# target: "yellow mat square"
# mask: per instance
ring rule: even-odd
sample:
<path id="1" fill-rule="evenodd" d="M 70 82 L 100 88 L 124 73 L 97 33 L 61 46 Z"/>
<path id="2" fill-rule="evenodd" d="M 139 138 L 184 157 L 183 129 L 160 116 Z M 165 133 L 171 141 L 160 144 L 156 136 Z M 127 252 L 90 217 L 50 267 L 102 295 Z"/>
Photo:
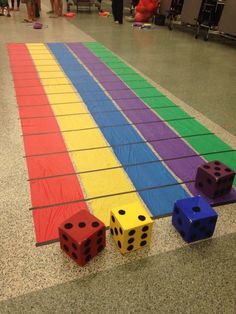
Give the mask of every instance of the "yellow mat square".
<path id="1" fill-rule="evenodd" d="M 65 74 L 61 71 L 56 71 L 52 72 L 38 72 L 38 74 L 41 79 L 50 78 L 66 78 Z"/>
<path id="2" fill-rule="evenodd" d="M 135 190 L 133 185 L 127 175 L 123 169 L 114 169 L 110 170 L 106 170 L 97 172 L 93 172 L 84 174 L 79 174 L 88 198 L 97 197 L 104 195 L 114 194 L 119 193 Z"/>
<path id="3" fill-rule="evenodd" d="M 58 64 L 55 60 L 51 59 L 53 60 L 49 59 L 50 60 L 38 60 L 33 58 L 34 60 L 35 65 L 38 66 L 42 65 L 43 66 L 49 65 L 52 66 L 58 66 Z"/>
<path id="4" fill-rule="evenodd" d="M 86 151 L 72 152 L 71 155 L 72 160 L 75 165 L 78 172 L 91 171 L 99 169 L 104 169 L 112 167 L 119 167 L 120 165 L 111 148 L 101 148 L 103 149 L 98 149 L 91 151 Z"/>
<path id="5" fill-rule="evenodd" d="M 51 94 L 66 93 L 75 93 L 75 91 L 73 87 L 71 86 L 73 85 L 53 85 L 51 86 L 45 86 L 44 88 L 47 94 Z"/>
<path id="6" fill-rule="evenodd" d="M 62 104 L 52 105 L 52 109 L 53 109 L 55 115 L 65 115 L 69 114 L 84 113 L 88 112 L 88 111 L 84 103 L 83 102 L 80 102 L 76 103 L 68 103 Z"/>
<path id="7" fill-rule="evenodd" d="M 61 71 L 63 73 L 61 69 L 58 65 L 50 65 L 46 66 L 42 65 L 38 65 L 38 67 L 36 64 L 36 67 L 39 73 L 40 72 L 48 72 Z"/>
<path id="8" fill-rule="evenodd" d="M 92 128 L 96 127 L 96 125 L 94 121 L 91 117 L 90 115 L 71 115 L 73 116 L 69 116 L 57 117 L 57 120 L 60 127 L 61 131 L 72 130 L 77 130 L 81 129 Z"/>
<path id="9" fill-rule="evenodd" d="M 48 95 L 48 97 L 50 104 L 59 104 L 66 103 L 81 102 L 82 100 L 81 98 L 78 94 L 74 93 L 70 93 L 66 94 L 52 94 Z"/>
<path id="10" fill-rule="evenodd" d="M 65 78 L 47 78 L 49 79 L 45 78 L 47 79 L 41 79 L 41 83 L 45 86 L 60 85 L 67 85 L 71 84 L 69 80 Z"/>
<path id="11" fill-rule="evenodd" d="M 106 141 L 101 133 L 98 129 L 93 129 L 91 130 L 84 130 L 80 131 L 64 132 L 63 135 L 64 139 L 66 143 L 68 150 L 91 149 L 89 148 L 105 147 L 108 145 Z"/>

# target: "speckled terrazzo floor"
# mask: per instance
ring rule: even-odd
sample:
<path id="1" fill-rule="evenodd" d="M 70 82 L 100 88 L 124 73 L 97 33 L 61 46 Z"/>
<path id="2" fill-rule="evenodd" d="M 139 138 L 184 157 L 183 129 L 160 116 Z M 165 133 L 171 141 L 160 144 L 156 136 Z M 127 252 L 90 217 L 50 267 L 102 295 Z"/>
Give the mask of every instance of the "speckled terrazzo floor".
<path id="1" fill-rule="evenodd" d="M 30 206 L 30 198 L 25 161 L 22 157 L 24 153 L 16 105 L 6 49 L 6 42 L 90 41 L 94 39 L 101 42 L 146 75 L 156 83 L 175 94 L 170 96 L 187 111 L 194 115 L 210 129 L 231 145 L 236 147 L 235 130 L 235 68 L 231 65 L 236 63 L 235 47 L 216 42 L 211 43 L 195 42 L 189 34 L 182 33 L 170 34 L 166 28 L 139 33 L 130 31 L 130 25 L 125 24 L 121 30 L 108 19 L 99 19 L 95 13 L 90 15 L 83 13 L 72 24 L 64 19 L 57 21 L 43 17 L 43 21 L 49 27 L 41 31 L 35 31 L 20 22 L 24 17 L 23 13 L 15 13 L 11 19 L 0 18 L 1 39 L 0 50 L 0 61 L 1 75 L 4 79 L 0 87 L 1 98 L 0 103 L 1 134 L 0 141 L 1 152 L 0 159 L 0 197 L 1 201 L 0 286 L 0 313 L 137 313 L 141 312 L 156 313 L 158 308 L 159 313 L 235 313 L 235 281 L 234 274 L 236 270 L 235 254 L 236 204 L 216 208 L 220 217 L 214 239 L 186 246 L 170 225 L 170 218 L 165 218 L 155 222 L 152 248 L 124 256 L 119 255 L 108 236 L 108 246 L 99 258 L 95 258 L 86 268 L 80 269 L 60 252 L 58 243 L 36 248 L 31 213 L 27 210 Z M 205 67 L 201 57 L 201 52 L 206 59 L 211 53 L 214 49 L 215 57 L 209 69 L 211 79 L 207 81 L 208 92 L 207 96 L 187 80 L 191 73 L 188 68 L 190 63 L 201 72 Z M 182 58 L 183 44 L 186 49 L 185 60 L 189 61 L 179 73 L 175 63 L 171 69 L 166 59 L 168 50 L 173 41 L 180 50 L 174 50 L 176 59 Z M 218 76 L 218 61 L 222 55 L 227 55 L 222 66 L 221 85 Z M 192 54 L 196 44 L 200 50 L 197 60 Z M 160 41 L 161 51 L 153 43 L 157 35 Z M 141 50 L 146 58 L 146 62 L 139 62 Z M 119 34 L 122 34 L 119 47 L 116 39 Z M 168 79 L 160 75 L 168 70 Z M 141 38 L 146 47 L 140 50 Z M 224 102 L 224 111 L 222 115 L 217 114 L 222 110 L 222 102 Z M 209 108 L 215 109 L 213 116 L 208 112 Z M 192 107 L 204 113 L 208 118 L 195 111 Z M 157 53 L 159 62 L 153 67 L 153 61 L 157 59 Z M 218 127 L 211 119 L 225 128 Z M 132 44 L 136 43 L 136 49 L 132 50 Z M 203 102 L 207 102 L 206 106 L 199 107 Z M 217 101 L 212 105 L 217 94 Z M 176 99 L 175 95 L 179 97 L 182 101 Z M 48 9 L 43 5 L 44 12 Z M 170 62 L 174 58 L 169 56 Z M 150 50 L 146 50 L 149 44 Z"/>

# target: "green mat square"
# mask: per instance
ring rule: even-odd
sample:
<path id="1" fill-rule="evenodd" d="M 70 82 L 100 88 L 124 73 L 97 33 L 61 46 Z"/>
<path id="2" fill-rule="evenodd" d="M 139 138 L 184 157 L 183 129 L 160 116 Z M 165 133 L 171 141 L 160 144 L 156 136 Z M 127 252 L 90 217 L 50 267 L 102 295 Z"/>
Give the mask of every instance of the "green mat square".
<path id="1" fill-rule="evenodd" d="M 196 136 L 187 138 L 184 139 L 200 154 L 206 154 L 210 152 L 214 152 L 228 150 L 232 149 L 230 147 L 230 146 L 223 142 L 223 141 L 213 134 L 209 134 L 211 135 L 200 136 Z"/>
<path id="2" fill-rule="evenodd" d="M 108 51 L 96 51 L 95 55 L 98 57 L 115 57 L 115 56 L 112 52 Z"/>
<path id="3" fill-rule="evenodd" d="M 97 42 L 84 42 L 83 44 L 87 47 L 91 48 L 92 47 L 104 47 L 101 43 Z"/>
<path id="4" fill-rule="evenodd" d="M 191 120 L 183 120 L 169 121 L 168 124 L 172 126 L 181 136 L 188 136 L 202 134 L 210 133 L 210 131 L 201 124 L 195 120 L 193 119 L 189 119 Z"/>
<path id="5" fill-rule="evenodd" d="M 123 75 L 130 74 L 136 74 L 136 72 L 132 69 L 128 67 L 124 68 L 118 69 L 114 69 L 114 72 L 122 78 L 123 78 Z"/>
<path id="6" fill-rule="evenodd" d="M 157 90 L 157 89 L 153 87 L 154 88 L 152 88 L 134 89 L 132 90 L 142 99 L 148 97 L 154 97 L 163 96 L 163 94 Z"/>
<path id="7" fill-rule="evenodd" d="M 190 118 L 190 115 L 189 115 L 184 111 L 178 107 L 170 107 L 168 108 L 155 108 L 154 111 L 156 111 L 160 117 L 164 120 L 178 119 L 185 118 Z"/>
<path id="8" fill-rule="evenodd" d="M 152 108 L 159 107 L 166 107 L 164 106 L 171 107 L 177 107 L 170 99 L 164 96 L 160 97 L 147 98 L 143 99 L 143 102 Z"/>
<path id="9" fill-rule="evenodd" d="M 114 63 L 118 63 L 122 61 L 117 57 L 115 56 L 113 57 L 102 57 L 100 58 L 105 64 Z"/>
<path id="10" fill-rule="evenodd" d="M 126 83 L 131 89 L 146 88 L 153 88 L 153 87 L 150 83 L 143 79 L 144 80 L 136 81 L 126 81 Z"/>
<path id="11" fill-rule="evenodd" d="M 138 81 L 143 80 L 142 76 L 136 73 L 132 73 L 134 74 L 124 74 L 122 75 L 122 79 L 126 84 L 129 80 L 129 82 L 132 81 Z"/>
<path id="12" fill-rule="evenodd" d="M 114 63 L 110 62 L 111 63 L 106 63 L 107 66 L 112 69 L 129 68 L 126 64 L 122 62 L 118 62 Z"/>

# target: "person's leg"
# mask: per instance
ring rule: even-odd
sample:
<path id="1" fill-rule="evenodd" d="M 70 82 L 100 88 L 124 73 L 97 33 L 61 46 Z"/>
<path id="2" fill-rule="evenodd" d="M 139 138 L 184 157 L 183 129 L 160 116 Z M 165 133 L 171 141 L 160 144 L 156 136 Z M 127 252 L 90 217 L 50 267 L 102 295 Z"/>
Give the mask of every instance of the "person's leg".
<path id="1" fill-rule="evenodd" d="M 28 17 L 28 21 L 31 22 L 35 20 L 34 7 L 34 2 L 32 1 L 27 1 L 26 5 Z"/>
<path id="2" fill-rule="evenodd" d="M 17 0 L 17 11 L 19 11 L 20 4 L 20 0 Z"/>
<path id="3" fill-rule="evenodd" d="M 57 14 L 58 16 L 62 16 L 63 8 L 63 0 L 58 0 L 58 10 Z"/>
<path id="4" fill-rule="evenodd" d="M 51 14 L 54 13 L 54 0 L 50 0 L 51 6 L 51 10 L 47 12 L 47 14 Z"/>
<path id="5" fill-rule="evenodd" d="M 120 25 L 121 24 L 123 23 L 123 0 L 118 0 L 117 3 L 117 19 Z"/>
<path id="6" fill-rule="evenodd" d="M 117 12 L 117 1 L 120 1 L 118 0 L 112 0 L 112 11 L 113 17 L 115 22 L 118 21 Z"/>
<path id="7" fill-rule="evenodd" d="M 12 0 L 11 1 L 11 10 L 14 10 L 14 2 L 16 1 Z"/>

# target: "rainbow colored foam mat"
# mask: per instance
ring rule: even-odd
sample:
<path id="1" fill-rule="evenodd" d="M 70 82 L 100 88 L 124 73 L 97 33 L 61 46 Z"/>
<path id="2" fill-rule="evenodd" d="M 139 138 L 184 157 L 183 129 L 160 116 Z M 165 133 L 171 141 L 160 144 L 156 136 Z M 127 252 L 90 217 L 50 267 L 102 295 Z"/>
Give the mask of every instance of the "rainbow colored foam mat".
<path id="1" fill-rule="evenodd" d="M 169 99 L 133 69 L 127 65 L 109 50 L 96 42 L 89 43 L 9 44 L 8 49 L 22 129 L 32 202 L 32 210 L 37 245 L 47 244 L 58 239 L 58 227 L 61 222 L 80 210 L 89 210 L 108 226 L 110 209 L 114 207 L 124 207 L 128 204 L 142 207 L 149 212 L 152 217 L 161 217 L 171 214 L 174 202 L 178 199 L 201 194 L 195 187 L 194 182 L 197 167 L 206 161 L 218 159 L 236 170 L 236 151 L 211 132 Z M 213 205 L 219 205 L 236 201 L 236 191 L 234 188 L 229 195 L 208 201 Z"/>

